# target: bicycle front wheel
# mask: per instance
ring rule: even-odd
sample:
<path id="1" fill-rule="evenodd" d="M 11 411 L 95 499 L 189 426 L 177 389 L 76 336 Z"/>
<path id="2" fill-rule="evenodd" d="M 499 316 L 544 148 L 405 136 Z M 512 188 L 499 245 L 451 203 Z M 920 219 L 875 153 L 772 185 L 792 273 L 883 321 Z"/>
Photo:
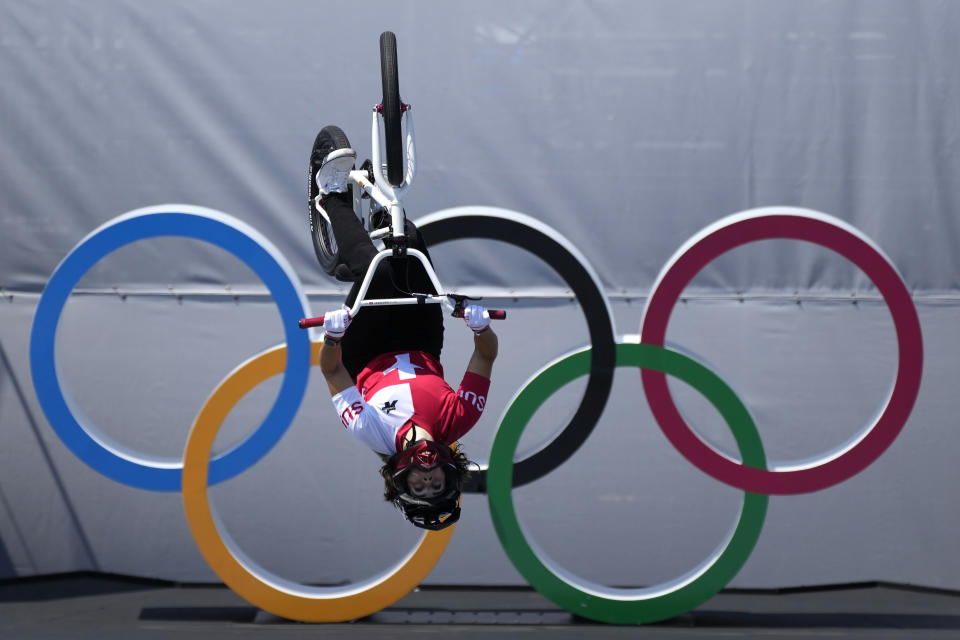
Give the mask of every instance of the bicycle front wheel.
<path id="1" fill-rule="evenodd" d="M 388 181 L 395 186 L 401 185 L 404 176 L 401 122 L 402 112 L 399 90 L 396 37 L 393 32 L 387 31 L 380 35 L 380 56 L 383 99 L 381 105 L 381 112 L 384 123 L 385 144 Z"/>

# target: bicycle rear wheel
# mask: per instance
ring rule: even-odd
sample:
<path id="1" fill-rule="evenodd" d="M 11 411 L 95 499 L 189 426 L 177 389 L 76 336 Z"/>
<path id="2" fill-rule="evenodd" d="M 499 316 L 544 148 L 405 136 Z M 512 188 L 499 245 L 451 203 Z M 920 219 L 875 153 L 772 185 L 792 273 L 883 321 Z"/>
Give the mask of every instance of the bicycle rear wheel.
<path id="1" fill-rule="evenodd" d="M 395 186 L 400 185 L 404 178 L 403 155 L 401 124 L 402 112 L 399 89 L 396 38 L 394 32 L 386 31 L 380 35 L 380 56 L 383 100 L 380 106 L 384 124 L 387 172 L 388 181 Z"/>
<path id="2" fill-rule="evenodd" d="M 319 188 L 316 181 L 316 175 L 326 154 L 333 150 L 350 147 L 349 139 L 339 127 L 331 125 L 325 127 L 318 133 L 314 146 L 314 151 L 311 155 L 308 174 L 308 216 L 311 235 L 316 256 L 321 268 L 329 275 L 335 275 L 335 270 L 339 262 L 339 251 L 335 240 L 330 222 L 326 215 L 317 208 L 317 197 L 319 193 Z"/>

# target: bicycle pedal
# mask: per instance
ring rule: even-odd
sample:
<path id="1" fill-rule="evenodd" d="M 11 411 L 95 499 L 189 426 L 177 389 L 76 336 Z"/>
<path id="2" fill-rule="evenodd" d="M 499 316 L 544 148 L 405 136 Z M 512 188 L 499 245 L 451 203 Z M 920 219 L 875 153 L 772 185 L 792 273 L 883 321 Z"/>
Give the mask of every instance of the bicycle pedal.
<path id="1" fill-rule="evenodd" d="M 391 221 L 389 213 L 386 209 L 380 208 L 375 210 L 371 210 L 369 218 L 371 230 L 374 230 L 388 227 Z"/>

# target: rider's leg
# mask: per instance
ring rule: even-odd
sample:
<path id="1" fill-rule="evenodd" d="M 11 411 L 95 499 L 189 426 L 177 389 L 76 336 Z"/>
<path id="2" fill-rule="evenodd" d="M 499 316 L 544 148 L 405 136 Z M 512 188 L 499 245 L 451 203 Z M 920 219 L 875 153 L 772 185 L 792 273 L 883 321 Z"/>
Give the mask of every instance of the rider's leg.
<path id="1" fill-rule="evenodd" d="M 405 351 L 424 351 L 439 359 L 443 344 L 443 312 L 440 304 L 408 304 L 402 305 L 365 307 L 354 319 L 342 342 L 342 354 L 344 365 L 354 379 L 370 360 L 382 354 Z M 409 297 L 411 293 L 435 293 L 431 281 L 419 260 L 409 257 L 399 261 L 389 258 L 379 264 L 365 296 L 369 299 Z M 350 266 L 364 264 L 346 300 L 346 304 L 352 307 L 357 297 L 363 276 L 376 251 L 366 234 L 366 245 L 360 242 L 355 235 L 355 228 L 362 228 L 351 210 L 350 215 L 356 225 L 348 224 L 344 214 L 342 227 L 352 245 L 355 262 Z M 408 245 L 422 251 L 429 257 L 423 238 L 414 225 L 407 221 Z M 335 225 L 334 232 L 339 246 L 340 236 Z M 360 248 L 369 245 L 370 251 Z"/>
<path id="2" fill-rule="evenodd" d="M 321 195 L 321 204 L 329 217 L 334 237 L 337 243 L 340 260 L 346 265 L 354 281 L 358 282 L 362 280 L 377 251 L 366 230 L 353 211 L 351 187 L 346 187 L 343 192 L 332 192 Z M 369 291 L 372 297 L 398 297 L 406 295 L 406 291 L 435 293 L 431 280 L 419 260 L 413 258 L 409 264 L 400 263 L 404 268 L 399 268 L 396 262 L 392 270 L 393 278 L 374 278 Z M 408 246 L 423 252 L 431 263 L 429 252 L 421 233 L 411 221 L 407 220 L 405 226 Z M 349 303 L 355 299 L 359 284 L 355 285 Z"/>
<path id="3" fill-rule="evenodd" d="M 322 196 L 322 205 L 330 220 L 334 237 L 337 243 L 340 261 L 345 264 L 353 280 L 361 280 L 377 251 L 363 225 L 354 213 L 352 205 L 352 198 L 349 189 L 343 193 L 330 193 Z"/>
<path id="4" fill-rule="evenodd" d="M 424 351 L 439 359 L 443 341 L 443 312 L 438 304 L 415 304 L 411 305 L 365 307 L 354 319 L 342 342 L 343 363 L 354 379 L 370 360 L 381 354 L 402 351 Z M 319 135 L 314 150 L 316 155 L 324 154 L 314 178 L 320 192 L 320 203 L 329 218 L 341 262 L 336 276 L 341 279 L 353 279 L 354 284 L 345 301 L 348 306 L 353 306 L 364 276 L 377 251 L 362 224 L 353 211 L 351 194 L 345 176 L 353 164 L 353 158 L 342 149 L 329 150 L 330 142 Z M 365 298 L 388 298 L 409 297 L 411 293 L 435 293 L 431 280 L 419 260 L 409 257 L 400 261 L 389 259 L 379 263 Z M 409 246 L 420 250 L 430 259 L 423 237 L 413 224 L 407 221 L 405 230 Z"/>
<path id="5" fill-rule="evenodd" d="M 439 359 L 443 344 L 443 312 L 440 304 L 407 304 L 400 305 L 364 307 L 354 318 L 342 341 L 343 364 L 354 379 L 370 360 L 382 354 L 405 351 L 423 351 Z M 423 268 L 416 259 L 408 257 L 397 264 L 389 259 L 380 263 L 365 297 L 370 299 L 382 298 L 409 297 L 409 293 L 432 293 L 432 288 Z M 359 280 L 349 294 L 346 304 L 352 307 L 359 289 Z"/>

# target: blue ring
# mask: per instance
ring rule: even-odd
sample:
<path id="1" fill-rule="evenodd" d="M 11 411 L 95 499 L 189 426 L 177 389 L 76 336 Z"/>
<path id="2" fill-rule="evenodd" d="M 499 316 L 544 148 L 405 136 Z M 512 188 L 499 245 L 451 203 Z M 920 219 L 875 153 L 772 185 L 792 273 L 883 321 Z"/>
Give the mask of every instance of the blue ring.
<path id="1" fill-rule="evenodd" d="M 199 239 L 229 251 L 253 270 L 268 288 L 280 311 L 288 350 L 284 379 L 275 402 L 261 425 L 238 445 L 210 460 L 209 485 L 222 482 L 249 468 L 267 453 L 283 435 L 295 416 L 305 393 L 310 367 L 310 341 L 308 333 L 297 328 L 299 319 L 309 315 L 298 279 L 281 254 L 264 239 L 257 240 L 257 232 L 223 213 L 185 206 L 189 213 L 151 209 L 120 216 L 89 235 L 66 256 L 51 276 L 38 303 L 31 332 L 30 357 L 33 382 L 41 406 L 55 432 L 74 454 L 95 470 L 119 482 L 138 488 L 161 491 L 180 491 L 182 463 L 152 464 L 123 457 L 91 436 L 83 418 L 79 420 L 60 387 L 55 360 L 56 329 L 64 306 L 73 289 L 86 272 L 103 257 L 124 245 L 143 239 L 160 236 L 177 236 Z"/>

